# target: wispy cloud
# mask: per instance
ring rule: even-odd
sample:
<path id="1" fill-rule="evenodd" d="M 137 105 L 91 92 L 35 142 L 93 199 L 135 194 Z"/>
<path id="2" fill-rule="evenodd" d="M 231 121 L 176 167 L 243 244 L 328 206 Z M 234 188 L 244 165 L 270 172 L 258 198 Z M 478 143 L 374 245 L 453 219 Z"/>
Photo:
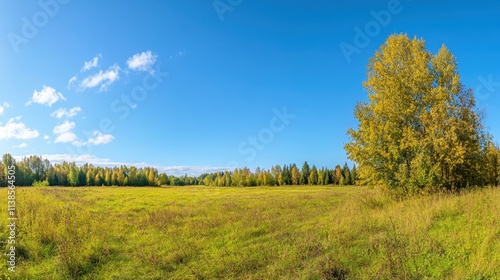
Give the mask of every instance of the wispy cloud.
<path id="1" fill-rule="evenodd" d="M 98 62 L 100 57 L 101 57 L 101 54 L 98 54 L 100 55 L 94 57 L 92 60 L 88 61 L 85 62 L 83 68 L 82 66 L 81 72 L 84 72 L 89 70 L 98 66 Z"/>
<path id="2" fill-rule="evenodd" d="M 104 91 L 109 86 L 119 79 L 119 73 L 121 69 L 118 65 L 114 65 L 110 67 L 105 71 L 100 70 L 98 73 L 87 77 L 83 79 L 79 85 L 80 90 L 84 90 L 100 86 L 100 91 Z"/>
<path id="3" fill-rule="evenodd" d="M 80 111 L 81 113 L 81 108 L 79 107 L 75 107 L 68 110 L 64 108 L 60 108 L 53 112 L 50 116 L 60 119 L 64 117 L 69 118 L 76 116 Z"/>
<path id="4" fill-rule="evenodd" d="M 153 54 L 152 54 L 151 50 L 146 52 L 138 53 L 134 55 L 127 60 L 127 65 L 129 69 L 136 71 L 147 71 L 151 73 L 151 74 L 154 72 L 151 67 L 155 64 L 157 57 L 157 56 Z"/>
<path id="5" fill-rule="evenodd" d="M 77 76 L 73 76 L 73 78 L 72 76 L 68 82 L 68 85 L 67 86 L 68 90 L 71 90 L 72 87 L 74 87 L 74 85 L 77 81 L 78 80 Z"/>
<path id="6" fill-rule="evenodd" d="M 46 86 L 44 85 L 41 91 L 34 91 L 33 96 L 25 105 L 26 106 L 27 106 L 33 103 L 36 103 L 49 106 L 50 107 L 55 103 L 60 100 L 66 100 L 66 99 L 60 92 L 56 92 L 56 90 L 50 86 Z"/>
<path id="7" fill-rule="evenodd" d="M 1 105 L 0 106 L 0 114 L 1 116 L 4 112 L 6 108 L 10 107 L 10 104 L 6 102 L 5 102 Z"/>
<path id="8" fill-rule="evenodd" d="M 186 174 L 190 176 L 197 176 L 204 173 L 220 172 L 230 170 L 226 167 L 200 166 L 165 166 L 150 164 L 143 162 L 131 162 L 115 161 L 105 158 L 99 158 L 93 155 L 86 154 L 82 155 L 60 154 L 46 154 L 41 156 L 45 159 L 47 159 L 52 163 L 73 162 L 80 166 L 88 163 L 96 166 L 109 167 L 118 167 L 123 165 L 128 166 L 134 166 L 138 168 L 151 167 L 156 168 L 161 173 L 165 173 L 169 175 L 182 176 Z M 13 156 L 17 160 L 30 155 L 25 155 L 23 156 Z"/>
<path id="9" fill-rule="evenodd" d="M 25 139 L 23 140 L 35 138 L 39 137 L 39 132 L 37 130 L 29 129 L 24 123 L 18 122 L 21 117 L 15 118 L 10 118 L 6 125 L 2 126 L 0 124 L 0 140 L 7 139 Z"/>
<path id="10" fill-rule="evenodd" d="M 28 144 L 24 143 L 21 144 L 16 146 L 11 147 L 14 148 L 27 148 L 28 146 Z"/>

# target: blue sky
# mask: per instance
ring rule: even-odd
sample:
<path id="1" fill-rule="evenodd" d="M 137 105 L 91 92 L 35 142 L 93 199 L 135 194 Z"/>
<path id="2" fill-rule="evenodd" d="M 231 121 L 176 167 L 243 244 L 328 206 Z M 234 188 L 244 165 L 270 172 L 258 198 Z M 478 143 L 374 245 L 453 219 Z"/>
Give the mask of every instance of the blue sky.
<path id="1" fill-rule="evenodd" d="M 269 168 L 273 165 L 294 162 L 300 165 L 305 161 L 330 168 L 348 161 L 343 146 L 348 140 L 346 130 L 357 125 L 352 113 L 356 103 L 367 99 L 361 83 L 365 80 L 367 61 L 391 33 L 404 33 L 426 39 L 428 50 L 436 52 L 443 42 L 457 58 L 462 81 L 468 87 L 475 89 L 479 107 L 487 110 L 486 123 L 497 140 L 500 136 L 500 4 L 496 1 L 269 1 L 228 0 L 212 1 L 131 1 L 42 0 L 38 1 L 0 1 L 0 153 L 10 153 L 18 157 L 34 154 L 43 156 L 54 162 L 65 160 L 106 165 L 134 164 L 138 166 L 151 165 L 170 174 L 194 174 L 237 166 Z"/>

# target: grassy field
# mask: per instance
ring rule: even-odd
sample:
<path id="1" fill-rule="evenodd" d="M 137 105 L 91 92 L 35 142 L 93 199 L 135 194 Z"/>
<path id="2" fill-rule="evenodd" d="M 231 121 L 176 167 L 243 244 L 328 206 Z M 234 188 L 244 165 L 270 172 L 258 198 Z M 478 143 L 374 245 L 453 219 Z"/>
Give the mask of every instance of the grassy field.
<path id="1" fill-rule="evenodd" d="M 377 190 L 360 187 L 303 187 L 225 188 L 189 187 L 167 188 L 17 188 L 18 222 L 16 279 L 426 279 L 500 279 L 500 189 L 488 189 L 457 195 L 441 195 L 397 201 L 391 200 Z M 6 201 L 1 203 L 0 240 L 7 240 L 6 189 L 1 189 L 1 197 Z M 2 260 L 2 273 L 12 276 L 6 269 Z"/>

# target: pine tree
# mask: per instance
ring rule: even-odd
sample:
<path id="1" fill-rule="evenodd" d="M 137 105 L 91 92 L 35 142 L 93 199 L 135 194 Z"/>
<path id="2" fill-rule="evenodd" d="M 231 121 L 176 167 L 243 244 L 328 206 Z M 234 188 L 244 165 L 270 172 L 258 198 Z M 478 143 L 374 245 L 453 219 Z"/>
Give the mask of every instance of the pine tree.
<path id="1" fill-rule="evenodd" d="M 351 176 L 351 172 L 347 164 L 348 163 L 345 163 L 342 170 L 342 174 L 344 178 L 344 185 L 352 185 Z"/>
<path id="2" fill-rule="evenodd" d="M 353 185 L 356 185 L 357 183 L 357 172 L 356 165 L 354 164 L 352 169 L 351 170 L 351 180 Z"/>
<path id="3" fill-rule="evenodd" d="M 310 168 L 307 162 L 308 161 L 305 161 L 302 167 L 301 171 L 300 184 L 303 185 L 307 185 L 310 173 Z"/>

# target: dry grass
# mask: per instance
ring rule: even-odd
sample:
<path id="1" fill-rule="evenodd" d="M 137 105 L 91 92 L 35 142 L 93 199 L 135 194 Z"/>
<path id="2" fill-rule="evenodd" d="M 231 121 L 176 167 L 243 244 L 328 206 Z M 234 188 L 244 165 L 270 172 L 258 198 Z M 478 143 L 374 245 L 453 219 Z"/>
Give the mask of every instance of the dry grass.
<path id="1" fill-rule="evenodd" d="M 15 277 L 22 279 L 369 279 L 500 279 L 500 189 L 487 189 L 456 195 L 445 194 L 396 201 L 375 190 L 362 187 L 309 187 L 241 188 L 178 187 L 174 188 L 20 188 L 17 194 L 19 225 L 17 250 L 19 263 Z M 5 241 L 8 234 L 5 223 L 0 223 L 0 238 Z M 6 218 L 6 203 L 0 203 L 2 220 Z"/>

